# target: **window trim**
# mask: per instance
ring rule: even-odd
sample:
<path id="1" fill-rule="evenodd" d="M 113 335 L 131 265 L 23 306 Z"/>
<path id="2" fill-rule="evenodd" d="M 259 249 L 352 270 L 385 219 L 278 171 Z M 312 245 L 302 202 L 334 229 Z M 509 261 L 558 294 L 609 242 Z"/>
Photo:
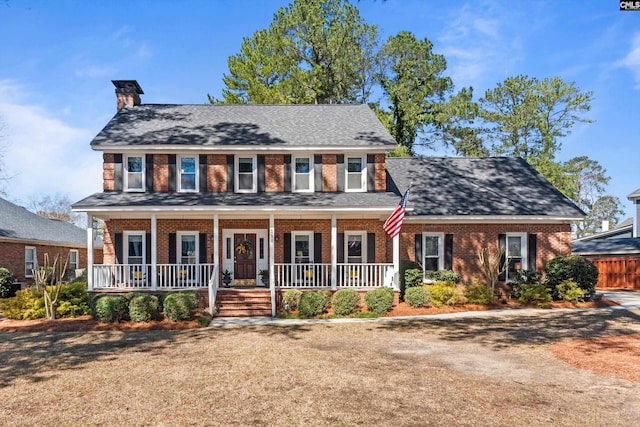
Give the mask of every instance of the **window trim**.
<path id="1" fill-rule="evenodd" d="M 521 241 L 521 246 L 520 263 L 521 267 L 520 270 L 527 270 L 524 267 L 528 266 L 528 236 L 526 232 L 512 232 L 510 233 L 505 233 L 505 255 L 504 253 L 506 269 L 505 270 L 505 277 L 507 282 L 512 282 L 509 276 L 509 261 L 510 257 L 509 252 L 509 238 L 520 237 Z"/>
<path id="2" fill-rule="evenodd" d="M 291 231 L 291 244 L 292 264 L 297 265 L 309 264 L 313 264 L 314 256 L 314 233 L 311 231 Z M 308 253 L 309 263 L 299 263 L 295 261 L 297 257 L 295 248 L 296 238 L 298 236 L 307 236 L 309 239 L 309 255 Z"/>
<path id="3" fill-rule="evenodd" d="M 199 155 L 186 155 L 177 155 L 177 166 L 178 172 L 176 177 L 177 181 L 176 186 L 179 192 L 188 193 L 199 192 Z M 181 160 L 184 158 L 193 158 L 195 161 L 195 169 L 193 173 L 195 176 L 194 185 L 194 189 L 182 189 L 182 175 Z"/>
<path id="4" fill-rule="evenodd" d="M 426 253 L 426 241 L 427 237 L 438 237 L 438 270 L 444 270 L 444 232 L 422 232 L 422 260 L 420 260 L 422 265 L 423 275 L 425 281 L 427 273 L 425 260 L 427 256 Z"/>
<path id="5" fill-rule="evenodd" d="M 237 193 L 257 193 L 257 155 L 234 155 L 234 191 Z M 252 158 L 252 189 L 239 189 L 240 181 L 239 160 L 242 158 Z"/>
<path id="6" fill-rule="evenodd" d="M 314 192 L 315 188 L 314 175 L 315 175 L 314 164 L 314 155 L 293 155 L 292 158 L 292 191 L 295 192 L 306 193 L 310 193 Z M 309 189 L 296 189 L 297 177 L 298 173 L 296 171 L 296 159 L 309 159 L 309 172 L 305 173 L 301 173 L 298 175 L 308 175 L 309 179 Z"/>
<path id="7" fill-rule="evenodd" d="M 123 161 L 123 188 L 125 192 L 145 192 L 146 173 L 145 154 L 125 154 Z M 128 162 L 128 158 L 139 157 L 141 160 L 141 173 L 140 171 L 141 179 L 141 188 L 129 188 L 129 179 Z M 138 172 L 132 172 L 137 174 Z"/>
<path id="8" fill-rule="evenodd" d="M 357 264 L 367 264 L 367 249 L 368 245 L 367 238 L 367 231 L 356 231 L 350 230 L 344 232 L 344 258 L 347 265 L 352 263 L 349 259 L 348 247 L 349 241 L 349 236 L 357 235 L 362 237 L 361 256 L 361 262 L 354 262 Z"/>
<path id="9" fill-rule="evenodd" d="M 75 274 L 75 270 L 79 268 L 79 251 L 76 249 L 70 249 L 68 255 L 69 269 L 73 269 L 73 270 Z M 71 256 L 73 254 L 75 254 L 75 266 L 72 265 Z"/>
<path id="10" fill-rule="evenodd" d="M 34 246 L 25 246 L 25 263 L 24 268 L 25 278 L 32 278 L 33 276 L 33 271 L 31 270 L 34 270 L 38 268 L 37 257 L 37 248 Z M 27 271 L 27 262 L 29 262 L 33 264 L 33 268 L 29 271 Z M 27 258 L 27 254 L 30 250 L 33 255 L 32 259 L 28 261 Z"/>
<path id="11" fill-rule="evenodd" d="M 182 236 L 191 236 L 195 237 L 195 256 L 194 254 L 195 261 L 193 265 L 199 264 L 199 231 L 176 231 L 176 260 L 178 265 L 183 265 L 182 258 Z"/>
<path id="12" fill-rule="evenodd" d="M 142 236 L 142 252 L 141 257 L 142 259 L 140 265 L 144 265 L 146 258 L 146 232 L 141 230 L 130 230 L 128 231 L 123 231 L 123 246 L 124 244 L 123 252 L 124 260 L 127 261 L 123 264 L 130 265 L 135 265 L 129 262 L 129 236 Z"/>
<path id="13" fill-rule="evenodd" d="M 345 161 L 344 165 L 345 175 L 345 192 L 367 192 L 367 164 L 365 155 L 345 155 Z M 357 158 L 361 159 L 362 169 L 360 172 L 361 176 L 361 186 L 357 189 L 353 189 L 349 188 L 349 174 L 355 174 L 355 172 L 349 172 L 348 168 L 349 160 L 353 158 Z"/>

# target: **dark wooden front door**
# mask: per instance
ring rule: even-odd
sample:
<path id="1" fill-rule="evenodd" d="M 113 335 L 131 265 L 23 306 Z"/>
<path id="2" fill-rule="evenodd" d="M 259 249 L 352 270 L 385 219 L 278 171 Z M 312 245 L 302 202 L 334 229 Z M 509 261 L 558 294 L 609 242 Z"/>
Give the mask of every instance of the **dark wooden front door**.
<path id="1" fill-rule="evenodd" d="M 256 280 L 256 234 L 246 234 L 236 233 L 234 236 L 234 278 L 237 280 Z"/>

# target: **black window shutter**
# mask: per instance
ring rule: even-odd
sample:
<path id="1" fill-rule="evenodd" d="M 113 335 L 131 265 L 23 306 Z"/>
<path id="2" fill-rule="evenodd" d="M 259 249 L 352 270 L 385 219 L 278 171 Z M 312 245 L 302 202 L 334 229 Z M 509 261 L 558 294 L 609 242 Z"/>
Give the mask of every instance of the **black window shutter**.
<path id="1" fill-rule="evenodd" d="M 444 269 L 448 270 L 452 270 L 453 252 L 453 234 L 445 234 L 444 249 Z"/>
<path id="2" fill-rule="evenodd" d="M 423 241 L 422 234 L 415 234 L 414 236 L 415 258 L 415 262 L 420 264 L 421 266 L 423 263 L 423 258 L 422 249 Z"/>
<path id="3" fill-rule="evenodd" d="M 284 162 L 284 191 L 287 192 L 291 192 L 292 190 L 292 182 L 291 159 L 291 155 L 284 155 L 283 164 Z"/>
<path id="4" fill-rule="evenodd" d="M 371 154 L 367 154 L 367 191 L 370 192 L 375 190 L 375 155 Z"/>
<path id="5" fill-rule="evenodd" d="M 207 262 L 207 234 L 205 233 L 199 233 L 199 263 L 204 264 Z"/>
<path id="6" fill-rule="evenodd" d="M 146 232 L 145 237 L 145 255 L 146 263 L 149 264 L 151 263 L 151 234 Z"/>
<path id="7" fill-rule="evenodd" d="M 344 155 L 336 155 L 336 168 L 337 190 L 339 192 L 345 192 L 345 172 Z"/>
<path id="8" fill-rule="evenodd" d="M 154 172 L 153 158 L 153 154 L 145 154 L 145 190 L 148 192 L 153 192 L 154 188 L 153 184 L 154 178 L 153 174 Z"/>
<path id="9" fill-rule="evenodd" d="M 176 191 L 176 154 L 168 154 L 168 189 L 171 193 Z"/>
<path id="10" fill-rule="evenodd" d="M 322 263 L 322 234 L 320 233 L 314 233 L 314 262 L 317 263 Z"/>
<path id="11" fill-rule="evenodd" d="M 345 239 L 344 233 L 338 233 L 337 236 L 337 262 L 340 263 L 344 263 L 345 261 L 344 244 L 344 237 Z"/>
<path id="12" fill-rule="evenodd" d="M 506 234 L 499 234 L 498 238 L 499 248 L 500 249 L 504 251 L 506 251 Z M 500 281 L 506 281 L 506 271 L 503 271 L 499 274 L 498 279 Z M 500 269 L 504 268 L 505 262 L 505 253 L 502 254 L 500 261 Z"/>
<path id="13" fill-rule="evenodd" d="M 176 253 L 177 240 L 176 239 L 176 233 L 169 233 L 168 238 L 169 236 L 169 242 L 168 253 L 169 263 L 172 264 L 176 264 L 177 260 Z"/>
<path id="14" fill-rule="evenodd" d="M 291 254 L 291 233 L 284 233 L 283 237 L 284 261 L 286 263 L 291 263 L 292 259 Z"/>
<path id="15" fill-rule="evenodd" d="M 257 184 L 258 186 L 257 191 L 260 192 L 265 192 L 265 156 L 263 155 L 258 155 L 257 158 Z"/>
<path id="16" fill-rule="evenodd" d="M 114 191 L 123 191 L 123 158 L 122 154 L 114 154 Z"/>
<path id="17" fill-rule="evenodd" d="M 528 252 L 528 270 L 532 271 L 536 271 L 537 241 L 537 234 L 528 234 L 528 246 L 527 244 Z"/>
<path id="18" fill-rule="evenodd" d="M 314 155 L 314 188 L 316 192 L 322 192 L 322 155 Z"/>
<path id="19" fill-rule="evenodd" d="M 232 155 L 227 155 L 226 157 L 227 175 L 227 192 L 234 192 L 235 190 L 234 179 L 234 156 Z"/>
<path id="20" fill-rule="evenodd" d="M 123 234 L 121 233 L 115 233 L 114 238 L 114 250 L 117 264 L 122 264 L 123 262 Z"/>
<path id="21" fill-rule="evenodd" d="M 207 186 L 207 155 L 199 155 L 199 192 L 204 193 L 208 191 Z"/>
<path id="22" fill-rule="evenodd" d="M 367 262 L 370 263 L 375 263 L 375 252 L 376 244 L 375 240 L 376 234 L 374 233 L 367 233 Z"/>

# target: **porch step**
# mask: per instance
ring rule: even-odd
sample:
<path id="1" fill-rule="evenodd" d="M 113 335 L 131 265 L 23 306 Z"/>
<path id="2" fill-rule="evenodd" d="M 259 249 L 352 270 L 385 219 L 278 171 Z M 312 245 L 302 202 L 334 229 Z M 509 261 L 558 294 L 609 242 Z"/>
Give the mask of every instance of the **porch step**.
<path id="1" fill-rule="evenodd" d="M 269 290 L 251 289 L 219 289 L 217 294 L 216 303 L 218 310 L 218 317 L 240 317 L 263 316 L 271 316 L 271 299 Z"/>

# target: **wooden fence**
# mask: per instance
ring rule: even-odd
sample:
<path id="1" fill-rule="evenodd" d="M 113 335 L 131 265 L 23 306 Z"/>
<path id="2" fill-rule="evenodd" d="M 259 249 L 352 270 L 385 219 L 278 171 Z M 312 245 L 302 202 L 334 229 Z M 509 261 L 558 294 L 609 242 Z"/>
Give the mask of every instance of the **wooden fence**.
<path id="1" fill-rule="evenodd" d="M 640 258 L 636 257 L 609 257 L 605 258 L 589 257 L 587 258 L 598 268 L 599 276 L 596 287 L 602 289 L 610 289 L 614 288 L 621 289 L 633 289 L 640 290 Z"/>

